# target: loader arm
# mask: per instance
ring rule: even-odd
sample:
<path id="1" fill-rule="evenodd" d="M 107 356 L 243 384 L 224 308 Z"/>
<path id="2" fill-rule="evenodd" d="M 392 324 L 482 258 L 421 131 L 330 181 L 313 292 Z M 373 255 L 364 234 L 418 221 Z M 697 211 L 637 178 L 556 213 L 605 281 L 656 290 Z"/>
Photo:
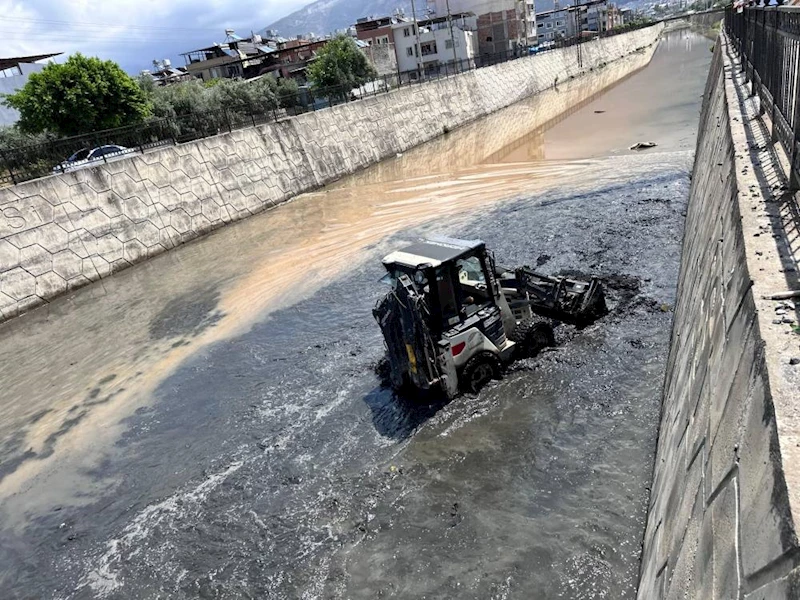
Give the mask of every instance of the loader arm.
<path id="1" fill-rule="evenodd" d="M 580 326 L 587 326 L 608 313 L 602 284 L 598 278 L 594 277 L 588 282 L 577 281 L 563 277 L 554 277 L 538 274 L 528 267 L 522 267 L 513 271 L 513 278 L 508 278 L 508 270 L 502 280 L 502 286 L 517 291 L 509 301 L 512 309 L 528 305 L 533 312 L 541 316 Z"/>

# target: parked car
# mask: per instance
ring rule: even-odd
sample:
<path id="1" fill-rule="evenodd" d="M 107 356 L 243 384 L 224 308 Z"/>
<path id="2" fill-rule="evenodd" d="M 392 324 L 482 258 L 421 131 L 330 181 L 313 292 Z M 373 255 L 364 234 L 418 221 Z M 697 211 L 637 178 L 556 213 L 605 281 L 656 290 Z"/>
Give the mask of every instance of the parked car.
<path id="1" fill-rule="evenodd" d="M 119 159 L 135 150 L 123 146 L 115 145 L 105 145 L 90 149 L 86 148 L 76 152 L 64 161 L 53 168 L 54 174 L 72 171 L 96 164 L 100 162 L 106 162 Z"/>

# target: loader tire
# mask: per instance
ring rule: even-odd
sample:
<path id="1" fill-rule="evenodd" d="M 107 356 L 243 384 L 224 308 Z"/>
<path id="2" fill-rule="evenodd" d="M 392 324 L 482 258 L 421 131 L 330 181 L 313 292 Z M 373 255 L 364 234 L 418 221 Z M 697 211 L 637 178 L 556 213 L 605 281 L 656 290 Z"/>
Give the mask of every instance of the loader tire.
<path id="1" fill-rule="evenodd" d="M 517 345 L 517 358 L 529 358 L 535 356 L 545 348 L 550 347 L 555 345 L 555 338 L 552 326 L 547 321 L 535 320 L 532 319 L 524 321 L 518 325 L 514 332 L 510 337 Z"/>
<path id="2" fill-rule="evenodd" d="M 460 379 L 461 386 L 465 392 L 476 394 L 487 384 L 493 379 L 499 379 L 502 367 L 499 358 L 490 352 L 481 352 L 470 358 L 466 364 L 461 374 Z"/>

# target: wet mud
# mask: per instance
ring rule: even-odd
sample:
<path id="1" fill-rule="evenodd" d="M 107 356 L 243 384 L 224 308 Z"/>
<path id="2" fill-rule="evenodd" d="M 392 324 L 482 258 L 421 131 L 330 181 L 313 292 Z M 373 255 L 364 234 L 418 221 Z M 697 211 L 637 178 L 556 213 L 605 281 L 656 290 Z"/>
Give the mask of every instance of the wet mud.
<path id="1" fill-rule="evenodd" d="M 546 160 L 548 137 L 556 128 L 533 135 L 522 130 L 508 140 L 509 155 L 500 144 L 471 164 L 419 174 L 414 152 L 383 166 L 383 176 L 371 170 L 253 220 L 130 270 L 0 330 L 4 361 L 20 372 L 4 386 L 0 430 L 0 595 L 4 598 L 630 598 L 634 595 L 678 267 L 691 152 L 669 145 L 635 156 L 613 151 L 581 160 Z M 558 348 L 514 365 L 484 392 L 443 404 L 396 397 L 375 375 L 383 344 L 370 310 L 382 294 L 380 257 L 395 247 L 433 233 L 484 239 L 502 264 L 538 264 L 545 273 L 590 272 L 604 277 L 612 313 L 590 328 L 557 327 Z M 685 119 L 696 124 L 703 84 L 686 79 L 674 102 L 697 96 Z M 655 59 L 703 63 L 704 54 L 671 51 Z M 544 157 L 521 159 L 519 137 L 544 149 Z M 238 242 L 253 255 L 220 257 L 219 248 Z M 59 319 L 68 333 L 54 355 L 52 328 Z M 646 68 L 614 89 L 621 90 L 649 72 Z M 575 112 L 598 110 L 602 95 Z M 31 398 L 23 407 L 6 398 Z"/>

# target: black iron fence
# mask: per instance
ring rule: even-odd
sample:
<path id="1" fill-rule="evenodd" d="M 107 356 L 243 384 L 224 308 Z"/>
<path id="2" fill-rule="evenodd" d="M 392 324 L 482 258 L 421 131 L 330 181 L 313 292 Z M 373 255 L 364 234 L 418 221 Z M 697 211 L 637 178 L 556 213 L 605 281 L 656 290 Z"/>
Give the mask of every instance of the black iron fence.
<path id="1" fill-rule="evenodd" d="M 608 37 L 650 26 L 654 23 L 639 23 L 601 33 L 585 32 L 583 37 L 551 41 L 548 47 L 515 49 L 511 51 L 480 55 L 468 60 L 429 65 L 419 69 L 385 75 L 354 89 L 343 87 L 301 89 L 295 94 L 280 96 L 266 105 L 250 109 L 235 108 L 186 114 L 151 120 L 139 124 L 36 144 L 0 149 L 0 186 L 15 184 L 49 175 L 73 171 L 88 166 L 99 165 L 164 146 L 187 142 L 235 130 L 283 120 L 307 112 L 320 110 L 389 92 L 399 88 L 429 82 L 559 48 L 578 46 L 583 42 L 600 37 Z"/>
<path id="2" fill-rule="evenodd" d="M 725 23 L 726 31 L 741 59 L 741 67 L 751 87 L 752 96 L 758 95 L 761 113 L 769 113 L 772 123 L 772 141 L 782 144 L 791 161 L 791 189 L 800 189 L 800 93 L 800 7 L 772 6 L 761 7 L 753 6 L 737 10 L 731 6 L 726 10 Z"/>

